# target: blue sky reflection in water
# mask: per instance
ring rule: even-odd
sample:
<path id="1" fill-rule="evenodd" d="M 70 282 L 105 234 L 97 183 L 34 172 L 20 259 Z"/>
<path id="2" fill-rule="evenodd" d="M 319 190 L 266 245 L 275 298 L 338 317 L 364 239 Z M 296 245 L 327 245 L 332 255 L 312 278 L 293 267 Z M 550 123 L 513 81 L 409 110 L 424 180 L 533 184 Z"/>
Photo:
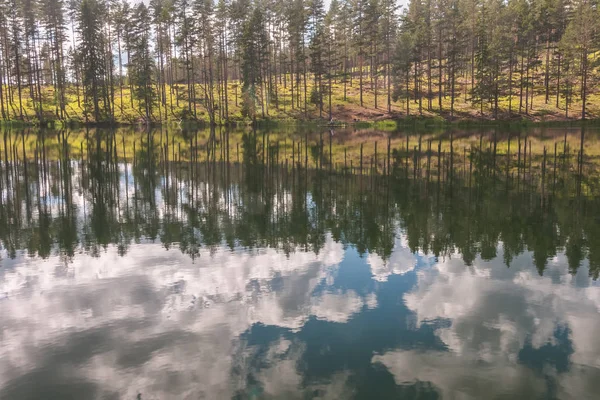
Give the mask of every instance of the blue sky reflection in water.
<path id="1" fill-rule="evenodd" d="M 570 270 L 565 249 L 559 246 L 540 276 L 531 249 L 506 257 L 502 240 L 487 246 L 485 260 L 478 254 L 467 265 L 458 249 L 437 257 L 411 242 L 410 208 L 398 211 L 387 228 L 391 234 L 389 251 L 376 251 L 365 236 L 372 224 L 363 210 L 351 219 L 335 218 L 351 201 L 342 194 L 324 195 L 334 187 L 332 178 L 323 186 L 312 176 L 306 192 L 286 183 L 269 190 L 253 191 L 247 181 L 230 176 L 228 185 L 219 179 L 201 183 L 196 193 L 187 180 L 157 178 L 150 184 L 130 166 L 118 165 L 118 195 L 114 204 L 103 203 L 102 188 L 87 183 L 77 162 L 69 163 L 71 188 L 61 194 L 58 181 L 39 188 L 40 203 L 32 201 L 31 222 L 2 241 L 0 277 L 0 398 L 15 399 L 114 398 L 141 399 L 396 398 L 521 398 L 589 399 L 600 391 L 600 289 L 589 273 L 589 261 L 585 257 L 576 271 Z M 295 243 L 285 231 L 299 214 L 306 223 L 307 243 Z M 18 217 L 8 211 L 26 212 L 25 197 L 20 208 L 8 203 L 10 195 L 3 187 L 2 226 Z M 44 258 L 31 248 L 43 248 L 44 229 L 68 241 L 51 240 Z M 423 222 L 431 232 L 436 229 L 435 218 Z M 58 178 L 60 169 L 50 165 L 50 175 Z M 234 226 L 245 218 L 254 224 Z M 359 243 L 350 232 L 367 239 Z"/>

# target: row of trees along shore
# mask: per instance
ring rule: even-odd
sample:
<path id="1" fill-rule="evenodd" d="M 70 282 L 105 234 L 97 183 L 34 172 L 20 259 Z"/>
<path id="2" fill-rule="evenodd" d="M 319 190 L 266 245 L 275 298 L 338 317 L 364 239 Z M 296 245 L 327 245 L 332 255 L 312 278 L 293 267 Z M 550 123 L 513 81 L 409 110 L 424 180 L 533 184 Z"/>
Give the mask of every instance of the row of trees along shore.
<path id="1" fill-rule="evenodd" d="M 383 115 L 437 113 L 450 118 L 460 117 L 457 103 L 468 104 L 471 111 L 492 118 L 529 115 L 538 103 L 555 105 L 567 117 L 585 118 L 600 74 L 597 70 L 599 45 L 597 1 L 591 0 L 411 0 L 402 8 L 396 0 L 331 0 L 327 8 L 322 0 L 152 0 L 135 4 L 125 0 L 0 0 L 0 113 L 3 120 L 45 121 L 78 119 L 86 122 L 127 121 L 153 121 L 202 119 L 215 124 L 242 118 L 272 118 L 276 115 L 331 118 L 340 103 L 380 110 Z"/>

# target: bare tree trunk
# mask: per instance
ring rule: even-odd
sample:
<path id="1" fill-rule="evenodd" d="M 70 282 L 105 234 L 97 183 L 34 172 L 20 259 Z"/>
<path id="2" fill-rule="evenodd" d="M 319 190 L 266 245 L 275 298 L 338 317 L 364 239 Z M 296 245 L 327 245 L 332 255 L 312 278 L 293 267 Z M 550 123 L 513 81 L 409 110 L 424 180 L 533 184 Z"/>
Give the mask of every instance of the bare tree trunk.
<path id="1" fill-rule="evenodd" d="M 362 48 L 359 48 L 359 88 L 360 106 L 363 107 L 363 63 Z"/>
<path id="2" fill-rule="evenodd" d="M 524 58 L 522 54 L 521 55 L 521 60 L 520 75 L 520 79 L 519 100 L 519 113 L 520 115 L 522 111 L 523 101 L 523 86 L 524 78 L 523 80 L 524 70 Z"/>
<path id="3" fill-rule="evenodd" d="M 548 104 L 549 100 L 549 62 L 550 58 L 549 56 L 550 52 L 549 37 L 549 33 L 547 34 L 546 43 L 546 50 L 545 71 L 545 103 Z"/>
<path id="4" fill-rule="evenodd" d="M 512 112 L 512 94 L 513 72 L 513 48 L 511 45 L 511 48 L 509 56 L 509 69 L 508 88 L 509 106 L 508 111 L 509 117 L 511 116 Z"/>
<path id="5" fill-rule="evenodd" d="M 560 91 L 560 87 L 561 67 L 561 54 L 559 51 L 558 56 L 557 76 L 556 96 L 556 108 L 559 108 Z"/>
<path id="6" fill-rule="evenodd" d="M 584 120 L 586 119 L 587 90 L 588 68 L 588 54 L 587 47 L 584 47 L 582 53 L 582 75 L 581 92 L 582 104 L 581 119 Z"/>
<path id="7" fill-rule="evenodd" d="M 438 105 L 440 113 L 443 111 L 442 100 L 443 75 L 442 58 L 442 29 L 440 28 L 438 32 L 438 71 L 439 69 L 438 76 Z"/>

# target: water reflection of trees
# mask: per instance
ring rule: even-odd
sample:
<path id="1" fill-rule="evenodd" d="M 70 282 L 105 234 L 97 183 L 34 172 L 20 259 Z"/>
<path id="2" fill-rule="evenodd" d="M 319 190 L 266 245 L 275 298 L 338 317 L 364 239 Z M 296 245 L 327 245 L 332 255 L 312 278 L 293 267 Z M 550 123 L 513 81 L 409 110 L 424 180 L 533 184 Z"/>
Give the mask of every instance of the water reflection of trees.
<path id="1" fill-rule="evenodd" d="M 402 154 L 395 166 L 395 178 L 376 176 L 363 177 L 297 168 L 286 168 L 263 161 L 261 138 L 252 133 L 243 136 L 244 155 L 240 163 L 209 162 L 169 162 L 170 148 L 158 143 L 149 135 L 138 144 L 133 157 L 124 164 L 116 135 L 97 133 L 86 137 L 86 153 L 73 158 L 66 136 L 35 138 L 35 157 L 26 157 L 24 148 L 5 146 L 0 172 L 0 242 L 8 257 L 13 258 L 21 251 L 44 258 L 54 252 L 69 260 L 82 251 L 96 255 L 109 245 L 116 245 L 123 256 L 132 244 L 144 241 L 160 241 L 167 249 L 176 248 L 192 257 L 198 257 L 201 248 L 215 249 L 219 246 L 257 248 L 270 247 L 288 253 L 301 249 L 318 253 L 323 247 L 328 231 L 338 241 L 355 247 L 360 254 L 376 253 L 385 258 L 390 257 L 399 229 L 406 234 L 410 249 L 443 257 L 459 255 L 468 266 L 477 257 L 493 259 L 501 242 L 505 261 L 508 266 L 516 255 L 530 250 L 539 273 L 557 253 L 564 251 L 573 274 L 587 259 L 594 280 L 600 273 L 600 217 L 597 199 L 584 197 L 579 189 L 587 177 L 572 178 L 572 168 L 544 173 L 542 185 L 523 184 L 534 180 L 520 169 L 503 171 L 500 163 L 484 151 L 474 152 L 457 168 L 448 157 L 440 165 L 441 179 L 429 171 L 404 171 Z M 60 156 L 47 159 L 46 152 L 51 147 Z"/>

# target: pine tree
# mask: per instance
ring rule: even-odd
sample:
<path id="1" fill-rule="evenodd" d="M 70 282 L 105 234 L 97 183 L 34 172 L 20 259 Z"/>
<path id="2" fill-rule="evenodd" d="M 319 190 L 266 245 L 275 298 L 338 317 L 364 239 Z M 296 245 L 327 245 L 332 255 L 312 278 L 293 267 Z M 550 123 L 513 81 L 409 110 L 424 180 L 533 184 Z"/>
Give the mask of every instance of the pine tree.
<path id="1" fill-rule="evenodd" d="M 309 46 L 309 54 L 311 62 L 310 66 L 310 70 L 313 75 L 314 83 L 311 95 L 311 102 L 317 106 L 319 110 L 319 116 L 322 117 L 323 107 L 323 76 L 326 72 L 326 35 L 324 27 L 324 16 L 325 16 L 323 0 L 310 0 L 308 3 L 308 33 L 310 37 Z"/>
<path id="2" fill-rule="evenodd" d="M 25 81 L 23 54 L 23 42 L 21 30 L 19 14 L 16 12 L 18 9 L 16 0 L 10 0 L 9 6 L 12 12 L 8 23 L 10 32 L 7 38 L 7 42 L 5 45 L 6 52 L 10 54 L 7 58 L 7 73 L 9 80 L 12 75 L 17 86 L 18 104 L 18 111 L 15 113 L 20 120 L 24 120 L 23 94 L 23 88 Z M 12 101 L 12 95 L 9 95 L 10 101 Z"/>
<path id="3" fill-rule="evenodd" d="M 447 77 L 448 85 L 447 92 L 450 96 L 450 117 L 454 118 L 455 101 L 457 97 L 457 77 L 463 57 L 461 51 L 464 42 L 463 37 L 463 31 L 460 26 L 461 15 L 460 12 L 459 0 L 450 0 L 448 9 L 446 14 L 447 18 L 447 27 L 448 33 L 446 42 L 447 52 Z"/>
<path id="4" fill-rule="evenodd" d="M 194 4 L 195 15 L 198 21 L 196 25 L 197 44 L 200 55 L 200 63 L 202 67 L 201 88 L 203 96 L 203 103 L 208 113 L 211 125 L 214 125 L 216 120 L 216 106 L 214 98 L 215 65 L 216 39 L 214 35 L 215 31 L 213 22 L 214 12 L 212 0 L 197 0 Z"/>
<path id="5" fill-rule="evenodd" d="M 10 65 L 11 53 L 8 45 L 10 38 L 10 24 L 9 13 L 10 5 L 8 0 L 0 0 L 0 111 L 1 115 L 4 120 L 10 119 L 11 112 L 11 80 Z"/>
<path id="6" fill-rule="evenodd" d="M 379 29 L 379 33 L 382 43 L 381 47 L 384 51 L 385 80 L 387 101 L 387 109 L 388 113 L 392 113 L 392 86 L 391 82 L 392 74 L 392 51 L 394 42 L 397 32 L 397 26 L 398 22 L 396 17 L 396 13 L 398 8 L 396 2 L 393 0 L 380 0 L 380 5 L 382 16 Z"/>
<path id="7" fill-rule="evenodd" d="M 84 113 L 87 121 L 91 114 L 96 122 L 102 121 L 108 117 L 106 110 L 106 100 L 108 96 L 106 80 L 105 40 L 103 26 L 103 20 L 106 15 L 106 8 L 97 0 L 82 0 L 77 17 L 78 27 L 79 44 L 77 54 L 78 62 L 81 66 L 82 70 L 82 81 L 84 92 Z"/>
<path id="8" fill-rule="evenodd" d="M 392 96 L 394 101 L 397 101 L 402 98 L 405 99 L 405 112 L 407 116 L 410 115 L 410 101 L 411 93 L 410 89 L 411 77 L 411 68 L 413 60 L 414 59 L 412 53 L 414 49 L 412 35 L 407 31 L 401 31 L 398 37 L 394 53 L 393 65 L 394 87 Z"/>
<path id="9" fill-rule="evenodd" d="M 147 122 L 151 119 L 153 114 L 153 109 L 156 102 L 156 96 L 155 81 L 156 71 L 154 57 L 150 48 L 151 30 L 151 19 L 149 10 L 143 3 L 139 3 L 136 7 L 132 15 L 130 33 L 130 46 L 131 50 L 128 65 L 128 69 L 131 81 L 134 89 L 132 94 L 138 101 L 138 107 Z"/>
<path id="10" fill-rule="evenodd" d="M 379 71 L 380 55 L 382 47 L 383 47 L 380 42 L 381 38 L 380 25 L 382 15 L 379 0 L 366 0 L 364 13 L 365 27 L 363 34 L 369 44 L 367 47 L 367 56 L 369 60 L 369 64 L 370 88 L 374 95 L 374 108 L 378 109 L 378 89 Z"/>
<path id="11" fill-rule="evenodd" d="M 426 17 L 425 6 L 422 0 L 410 0 L 408 10 L 403 19 L 403 25 L 404 35 L 412 45 L 409 52 L 412 57 L 412 63 L 414 82 L 414 101 L 418 102 L 419 110 L 419 114 L 422 114 L 422 69 L 423 55 L 427 46 L 428 30 L 428 26 L 426 22 Z"/>
<path id="12" fill-rule="evenodd" d="M 483 6 L 478 20 L 477 27 L 478 34 L 475 55 L 475 81 L 471 95 L 472 103 L 480 106 L 480 112 L 482 116 L 484 112 L 484 104 L 489 103 L 492 95 L 493 85 L 492 59 L 489 47 L 489 40 L 487 31 L 489 22 L 487 14 L 487 8 Z"/>
<path id="13" fill-rule="evenodd" d="M 341 37 L 344 31 L 339 29 L 338 21 L 337 17 L 340 13 L 340 4 L 337 0 L 333 0 L 330 4 L 330 7 L 326 15 L 324 24 L 325 28 L 326 52 L 325 50 L 326 62 L 326 74 L 327 86 L 326 91 L 328 99 L 328 117 L 331 122 L 333 115 L 333 106 L 332 101 L 333 93 L 333 82 L 345 74 L 342 67 L 345 60 L 344 58 L 343 45 L 344 41 Z"/>
<path id="14" fill-rule="evenodd" d="M 582 102 L 581 119 L 586 119 L 588 91 L 588 86 L 590 71 L 590 62 L 589 55 L 597 50 L 597 40 L 598 17 L 600 16 L 596 7 L 592 4 L 590 0 L 578 0 L 574 5 L 574 10 L 573 17 L 566 29 L 562 42 L 563 46 L 573 57 L 571 63 L 578 66 L 580 86 L 580 97 Z"/>
<path id="15" fill-rule="evenodd" d="M 264 77 L 262 73 L 263 71 L 263 63 L 266 57 L 268 38 L 265 29 L 264 13 L 261 7 L 256 7 L 253 11 L 251 16 L 246 22 L 241 39 L 241 58 L 243 105 L 243 114 L 255 120 L 257 115 L 257 105 L 259 101 L 260 92 Z"/>
<path id="16" fill-rule="evenodd" d="M 50 49 L 50 65 L 52 72 L 52 79 L 54 90 L 55 113 L 57 118 L 62 119 L 66 118 L 66 76 L 64 56 L 64 44 L 66 40 L 66 35 L 65 31 L 66 27 L 64 2 L 61 0 L 40 0 L 41 13 L 43 25 L 45 29 Z"/>
<path id="17" fill-rule="evenodd" d="M 164 119 L 168 119 L 167 100 L 167 82 L 166 67 L 170 43 L 170 39 L 168 30 L 169 24 L 169 14 L 172 10 L 171 8 L 172 4 L 170 0 L 152 0 L 149 4 L 151 14 L 152 24 L 154 27 L 154 36 L 156 44 L 155 50 L 157 61 L 157 79 L 159 114 L 161 120 L 164 112 Z"/>
<path id="18" fill-rule="evenodd" d="M 367 26 L 368 22 L 365 15 L 365 11 L 367 4 L 367 0 L 352 0 L 352 9 L 354 29 L 352 33 L 354 45 L 354 51 L 355 55 L 358 59 L 359 87 L 359 102 L 361 107 L 364 106 L 363 96 L 364 92 L 363 78 L 364 72 L 364 60 L 367 55 L 367 50 L 368 42 L 365 33 L 367 30 Z"/>
<path id="19" fill-rule="evenodd" d="M 343 93 L 343 97 L 344 101 L 347 101 L 347 92 L 348 84 L 351 80 L 352 75 L 350 71 L 350 60 L 352 48 L 352 42 L 351 38 L 352 30 L 352 7 L 351 0 L 340 0 L 339 7 L 336 9 L 339 11 L 330 17 L 335 20 L 334 25 L 335 32 L 334 37 L 335 43 L 334 45 L 340 53 L 341 63 L 342 68 L 341 75 L 344 86 Z M 332 1 L 331 6 L 332 8 L 337 4 Z"/>

